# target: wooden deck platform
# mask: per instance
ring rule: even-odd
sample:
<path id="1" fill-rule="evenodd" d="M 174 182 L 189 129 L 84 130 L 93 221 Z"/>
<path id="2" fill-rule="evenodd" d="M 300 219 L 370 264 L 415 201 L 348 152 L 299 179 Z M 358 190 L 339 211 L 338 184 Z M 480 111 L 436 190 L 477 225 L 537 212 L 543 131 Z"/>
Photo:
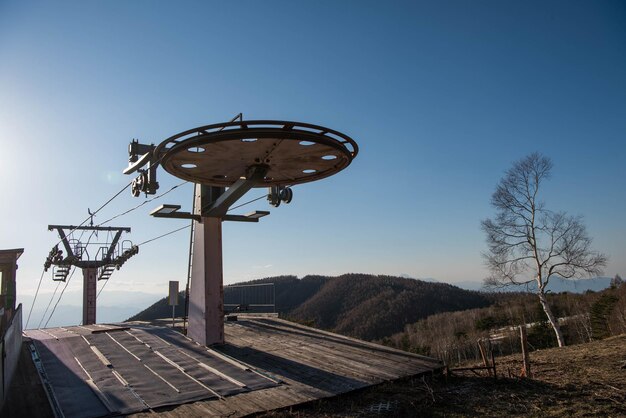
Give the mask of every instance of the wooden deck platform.
<path id="1" fill-rule="evenodd" d="M 239 321 L 230 321 L 225 324 L 226 344 L 214 349 L 281 383 L 277 386 L 234 395 L 222 398 L 194 402 L 173 407 L 159 408 L 150 413 L 139 413 L 132 417 L 147 417 L 155 412 L 167 417 L 216 416 L 241 417 L 257 412 L 282 408 L 338 395 L 384 382 L 441 370 L 442 364 L 434 359 L 409 353 L 270 317 L 239 317 Z"/>
<path id="2" fill-rule="evenodd" d="M 54 416 L 46 396 L 54 398 L 67 416 L 86 417 L 130 414 L 134 417 L 147 417 L 156 414 L 172 418 L 217 416 L 240 417 L 255 413 L 283 408 L 339 395 L 385 382 L 442 370 L 442 364 L 436 360 L 266 316 L 239 316 L 238 320 L 225 322 L 226 344 L 207 349 L 171 330 L 171 320 L 37 330 L 28 330 L 16 380 L 10 389 L 9 401 L 12 405 L 1 412 L 4 417 Z M 51 393 L 46 394 L 30 355 L 35 346 L 41 361 Z M 135 405 L 135 398 L 144 405 Z M 111 378 L 112 373 L 118 376 L 117 380 Z M 128 391 L 136 398 L 126 396 Z"/>

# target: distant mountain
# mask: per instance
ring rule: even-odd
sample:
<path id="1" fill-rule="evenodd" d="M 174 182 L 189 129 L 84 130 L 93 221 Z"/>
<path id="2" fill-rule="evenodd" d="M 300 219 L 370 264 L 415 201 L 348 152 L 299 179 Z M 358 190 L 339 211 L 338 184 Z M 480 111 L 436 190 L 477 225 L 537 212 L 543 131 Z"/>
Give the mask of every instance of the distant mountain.
<path id="1" fill-rule="evenodd" d="M 292 310 L 303 303 L 317 292 L 327 281 L 329 277 L 319 276 L 307 276 L 301 279 L 295 276 L 287 275 L 254 280 L 237 284 L 253 284 L 274 283 L 275 289 L 275 298 L 276 312 L 285 313 Z M 167 317 L 171 317 L 172 311 L 165 298 L 159 300 L 144 310 L 128 318 L 129 321 L 142 320 L 148 320 Z M 184 292 L 180 292 L 180 300 L 181 306 L 177 307 L 177 313 L 181 309 L 184 304 Z"/>
<path id="2" fill-rule="evenodd" d="M 469 309 L 488 306 L 491 302 L 485 295 L 475 292 L 464 290 L 450 284 L 427 282 L 420 280 L 388 276 L 379 276 L 359 274 L 346 274 L 329 280 L 315 295 L 287 315 L 295 320 L 312 321 L 317 326 L 368 340 L 379 339 L 403 329 L 404 325 L 436 313 Z"/>
<path id="3" fill-rule="evenodd" d="M 311 323 L 318 327 L 327 329 L 365 339 L 379 339 L 402 330 L 405 324 L 414 322 L 429 315 L 440 312 L 462 310 L 487 306 L 492 303 L 491 299 L 481 293 L 464 290 L 450 284 L 427 282 L 420 280 L 389 276 L 378 276 L 362 274 L 348 274 L 337 277 L 317 276 L 306 276 L 299 280 L 296 276 L 287 276 L 273 277 L 248 282 L 244 284 L 265 283 L 275 283 L 276 309 L 282 316 L 299 321 Z M 171 309 L 164 298 L 138 314 L 128 320 L 147 320 L 171 316 Z"/>
<path id="4" fill-rule="evenodd" d="M 554 293 L 568 292 L 575 293 L 583 293 L 587 291 L 592 291 L 596 292 L 601 291 L 609 287 L 611 278 L 607 277 L 599 277 L 587 279 L 569 280 L 556 277 L 550 279 L 547 289 Z M 513 286 L 508 286 L 501 289 L 488 289 L 501 292 L 523 292 L 536 290 L 536 285 L 532 284 L 528 286 L 523 285 Z M 459 282 L 455 282 L 454 285 L 466 290 L 485 290 L 481 281 L 463 281 Z"/>
<path id="5" fill-rule="evenodd" d="M 467 280 L 465 281 L 455 282 L 451 284 L 466 290 L 478 291 L 482 291 L 486 290 L 484 289 L 482 281 L 475 281 Z"/>
<path id="6" fill-rule="evenodd" d="M 587 291 L 595 291 L 593 292 L 601 291 L 610 287 L 611 278 L 607 277 L 595 277 L 597 278 L 573 280 L 567 280 L 559 278 L 552 278 L 550 281 L 547 289 L 555 293 L 566 292 L 579 293 L 583 293 Z"/>
<path id="7" fill-rule="evenodd" d="M 422 277 L 418 278 L 413 277 L 407 274 L 404 273 L 399 275 L 400 278 L 410 279 L 419 280 L 427 282 L 439 282 L 439 280 L 432 278 L 427 277 L 425 278 Z"/>

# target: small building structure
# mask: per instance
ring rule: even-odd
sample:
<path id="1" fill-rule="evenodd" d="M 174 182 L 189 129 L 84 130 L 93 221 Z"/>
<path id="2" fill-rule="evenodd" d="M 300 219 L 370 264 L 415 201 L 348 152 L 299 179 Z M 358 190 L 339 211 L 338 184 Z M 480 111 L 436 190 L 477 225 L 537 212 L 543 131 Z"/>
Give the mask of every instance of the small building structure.
<path id="1" fill-rule="evenodd" d="M 0 250 L 0 277 L 1 281 L 0 290 L 0 314 L 4 320 L 6 319 L 9 321 L 15 311 L 16 295 L 16 273 L 18 266 L 17 261 L 24 251 L 24 248 Z"/>
<path id="2" fill-rule="evenodd" d="M 16 307 L 16 272 L 18 267 L 17 261 L 24 251 L 23 248 L 14 249 L 0 250 L 0 367 L 0 409 L 2 408 L 9 387 L 16 370 L 22 343 L 22 317 L 21 304 Z"/>

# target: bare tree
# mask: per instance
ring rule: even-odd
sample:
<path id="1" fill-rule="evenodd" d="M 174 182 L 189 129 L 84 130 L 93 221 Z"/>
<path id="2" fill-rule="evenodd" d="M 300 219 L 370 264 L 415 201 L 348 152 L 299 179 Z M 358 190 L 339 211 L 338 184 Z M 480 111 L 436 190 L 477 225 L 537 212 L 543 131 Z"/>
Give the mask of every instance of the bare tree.
<path id="1" fill-rule="evenodd" d="M 619 274 L 616 274 L 612 280 L 611 279 L 610 286 L 612 288 L 617 288 L 621 286 L 623 282 L 623 280 Z"/>
<path id="2" fill-rule="evenodd" d="M 513 164 L 500 181 L 492 196 L 491 203 L 497 210 L 495 218 L 482 221 L 482 228 L 487 235 L 488 253 L 483 254 L 491 274 L 485 281 L 486 286 L 502 286 L 534 283 L 542 307 L 556 335 L 559 347 L 564 346 L 564 341 L 558 322 L 554 316 L 546 297 L 546 288 L 551 278 L 556 277 L 570 279 L 599 275 L 607 260 L 606 256 L 591 249 L 591 239 L 587 233 L 581 217 L 571 216 L 563 212 L 553 212 L 545 208 L 544 203 L 538 198 L 543 181 L 549 179 L 553 165 L 550 159 L 538 153 L 533 153 Z"/>

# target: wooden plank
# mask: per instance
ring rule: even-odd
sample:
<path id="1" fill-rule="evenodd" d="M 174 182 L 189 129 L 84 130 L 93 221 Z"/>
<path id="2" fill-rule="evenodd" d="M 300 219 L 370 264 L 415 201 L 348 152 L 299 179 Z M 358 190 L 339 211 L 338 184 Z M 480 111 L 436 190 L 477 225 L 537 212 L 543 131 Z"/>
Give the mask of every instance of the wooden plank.
<path id="1" fill-rule="evenodd" d="M 277 349 L 281 357 L 325 371 L 338 374 L 365 382 L 376 383 L 386 380 L 393 379 L 406 375 L 416 374 L 412 372 L 420 372 L 424 370 L 423 368 L 416 369 L 415 366 L 409 368 L 405 365 L 400 366 L 394 365 L 386 365 L 382 367 L 369 359 L 365 353 L 360 353 L 352 358 L 346 356 L 342 356 L 340 350 L 325 349 L 319 346 L 312 347 L 307 344 L 279 344 L 275 342 L 273 344 Z M 367 361 L 361 362 L 353 359 L 364 358 Z"/>
<path id="2" fill-rule="evenodd" d="M 302 347 L 300 348 L 286 348 L 281 351 L 282 355 L 292 360 L 332 373 L 337 374 L 357 380 L 359 380 L 364 383 L 377 383 L 381 378 L 367 370 L 366 366 L 361 363 L 352 362 L 352 364 L 348 364 L 341 362 L 339 358 L 331 355 L 320 355 L 311 350 Z M 388 378 L 397 378 L 397 375 L 384 374 Z"/>
<path id="3" fill-rule="evenodd" d="M 195 402 L 187 405 L 193 410 L 199 410 L 202 414 L 191 414 L 186 416 L 203 416 L 207 415 L 212 416 L 221 416 L 219 417 L 233 416 L 236 409 L 235 405 L 230 406 L 227 402 L 219 399 L 210 399 L 212 400 L 201 401 Z"/>
<path id="4" fill-rule="evenodd" d="M 323 343 L 329 340 L 323 337 L 326 336 L 330 337 L 337 343 L 342 344 L 342 347 L 360 349 L 365 350 L 373 354 L 380 356 L 386 356 L 390 358 L 404 359 L 413 362 L 417 360 L 421 360 L 429 366 L 442 366 L 438 360 L 431 358 L 373 343 L 348 337 L 338 334 L 303 326 L 298 324 L 278 319 L 268 319 L 263 321 L 247 320 L 249 322 L 272 329 L 280 330 L 286 333 L 293 332 L 294 328 L 307 335 L 313 340 L 317 340 Z"/>
<path id="5" fill-rule="evenodd" d="M 234 378 L 233 378 L 206 364 L 201 362 L 197 362 L 198 366 L 199 366 L 220 377 L 238 386 L 243 388 L 247 386 L 243 383 Z"/>
<path id="6" fill-rule="evenodd" d="M 305 330 L 313 330 L 317 333 L 330 336 L 376 349 L 376 350 L 411 358 L 418 359 L 434 365 L 439 365 L 442 363 L 437 360 L 430 357 L 424 356 L 385 346 L 354 338 L 331 332 L 304 326 L 296 323 L 287 321 L 279 318 L 269 318 L 264 321 L 271 321 L 280 324 L 286 324 L 286 325 Z"/>
<path id="7" fill-rule="evenodd" d="M 307 402 L 313 399 L 318 399 L 300 392 L 297 390 L 299 389 L 297 385 L 290 386 L 282 386 L 275 388 L 270 392 L 267 393 L 274 396 L 282 401 L 280 401 L 283 406 L 287 406 L 300 403 Z"/>
<path id="8" fill-rule="evenodd" d="M 109 360 L 100 351 L 96 346 L 90 345 L 90 348 L 94 353 L 97 357 L 106 367 L 111 368 L 112 366 Z"/>
<path id="9" fill-rule="evenodd" d="M 306 389 L 299 389 L 306 394 L 311 393 L 311 396 L 317 397 L 322 393 L 326 396 L 334 394 L 332 392 L 314 387 L 309 384 L 299 383 L 302 382 L 312 382 L 320 380 L 319 377 L 313 374 L 309 371 L 304 370 L 300 368 L 291 368 L 287 369 L 264 357 L 259 354 L 254 356 L 254 358 L 246 358 L 249 356 L 242 356 L 243 360 L 249 362 L 271 374 L 274 374 L 281 379 L 293 386 L 296 383 L 301 384 L 303 388 L 306 387 Z M 287 376 L 293 376 L 293 379 Z"/>
<path id="10" fill-rule="evenodd" d="M 364 355 L 373 356 L 385 363 L 390 367 L 400 370 L 406 369 L 406 366 L 415 364 L 416 360 L 413 358 L 401 357 L 379 350 L 375 350 L 371 347 L 363 346 L 354 347 L 352 344 L 344 340 L 336 339 L 334 343 L 328 342 L 328 338 L 318 335 L 308 334 L 308 339 L 301 336 L 294 335 L 292 330 L 281 328 L 277 328 L 274 333 L 278 332 L 293 340 L 308 341 L 306 344 L 318 346 L 327 346 L 333 349 L 337 349 L 337 345 L 341 347 L 341 351 L 349 351 L 353 353 L 350 356 L 360 357 Z M 273 325 L 268 327 L 270 330 L 274 329 Z M 381 345 L 380 348 L 385 349 Z M 392 364 L 397 362 L 397 365 Z M 263 327 L 265 325 L 259 325 Z"/>
<path id="11" fill-rule="evenodd" d="M 394 379 L 404 375 L 407 371 L 407 365 L 400 365 L 389 363 L 381 364 L 382 362 L 378 359 L 372 358 L 369 353 L 363 352 L 350 353 L 350 355 L 345 355 L 343 350 L 335 348 L 335 349 L 326 347 L 321 344 L 314 346 L 307 344 L 296 347 L 296 351 L 300 353 L 302 357 L 306 358 L 319 359 L 322 367 L 331 368 L 336 368 L 346 370 L 348 374 L 352 371 L 358 374 L 366 377 L 371 381 L 377 381 L 381 379 Z"/>
<path id="12" fill-rule="evenodd" d="M 376 353 L 373 349 L 365 347 L 359 348 L 348 345 L 335 346 L 329 345 L 325 345 L 325 338 L 318 338 L 318 342 L 311 338 L 307 341 L 304 339 L 300 339 L 296 336 L 289 340 L 298 342 L 305 352 L 309 346 L 316 348 L 313 350 L 307 350 L 314 355 L 319 355 L 323 352 L 334 357 L 338 357 L 342 362 L 346 362 L 360 369 L 367 375 L 377 371 L 380 378 L 386 379 L 395 378 L 409 374 L 407 369 L 414 370 L 417 374 L 425 369 L 431 369 L 431 367 L 424 367 L 423 363 L 414 359 L 410 359 L 393 355 L 388 353 Z M 281 340 L 269 335 L 263 336 L 262 341 L 268 343 L 271 341 L 272 346 L 277 347 L 281 345 Z M 361 358 L 367 358 L 367 367 L 364 369 L 352 360 Z M 276 331 L 287 337 L 291 337 L 288 332 L 285 334 L 281 331 Z M 420 364 L 416 368 L 416 363 Z M 282 338 L 283 341 L 288 338 Z M 280 349 L 284 349 L 284 345 Z"/>
<path id="13" fill-rule="evenodd" d="M 227 416 L 234 417 L 296 405 L 305 402 L 330 397 L 384 381 L 431 371 L 442 367 L 441 363 L 435 360 L 374 344 L 276 319 L 241 318 L 241 322 L 227 322 L 225 328 L 227 345 L 206 349 L 208 353 L 236 365 L 242 369 L 258 370 L 282 380 L 284 384 L 276 387 L 241 393 L 221 399 L 212 399 L 179 406 L 168 411 L 168 416 L 175 418 L 191 416 Z"/>
<path id="14" fill-rule="evenodd" d="M 237 396 L 238 401 L 241 401 L 245 403 L 249 412 L 246 411 L 245 415 L 249 413 L 263 412 L 268 410 L 275 409 L 274 405 L 276 404 L 276 401 L 254 392 L 248 392 L 250 393 L 241 394 Z M 236 410 L 240 402 L 233 402 L 230 406 Z M 237 412 L 243 412 L 242 410 Z"/>
<path id="15" fill-rule="evenodd" d="M 426 363 L 420 360 L 397 356 L 387 353 L 366 348 L 359 348 L 341 344 L 329 343 L 328 347 L 341 351 L 345 356 L 362 356 L 367 355 L 370 361 L 374 361 L 378 364 L 383 364 L 387 366 L 401 371 L 409 367 L 417 366 L 421 368 L 433 369 L 432 363 Z M 325 345 L 324 343 L 319 345 Z"/>

